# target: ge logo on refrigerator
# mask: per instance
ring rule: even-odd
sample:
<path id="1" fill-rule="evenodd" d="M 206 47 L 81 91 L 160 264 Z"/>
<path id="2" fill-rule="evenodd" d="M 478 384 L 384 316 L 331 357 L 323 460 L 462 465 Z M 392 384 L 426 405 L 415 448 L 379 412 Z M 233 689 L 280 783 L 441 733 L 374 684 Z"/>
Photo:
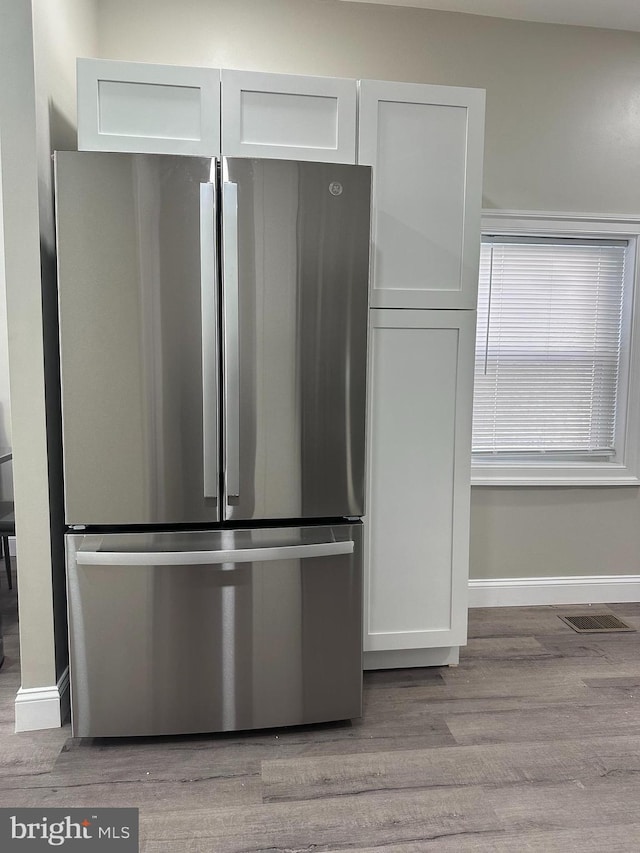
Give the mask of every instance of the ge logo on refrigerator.
<path id="1" fill-rule="evenodd" d="M 343 191 L 343 186 L 339 181 L 334 181 L 329 184 L 329 190 L 332 195 L 337 196 L 341 195 Z"/>

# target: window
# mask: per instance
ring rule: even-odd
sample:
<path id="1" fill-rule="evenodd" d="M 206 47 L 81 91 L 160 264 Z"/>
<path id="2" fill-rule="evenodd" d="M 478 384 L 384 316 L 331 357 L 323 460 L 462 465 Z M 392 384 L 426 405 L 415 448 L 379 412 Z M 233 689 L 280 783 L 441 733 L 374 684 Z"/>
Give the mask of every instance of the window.
<path id="1" fill-rule="evenodd" d="M 473 483 L 514 484 L 638 482 L 635 469 L 635 433 L 630 432 L 636 405 L 629 392 L 633 364 L 631 343 L 636 233 L 617 233 L 613 223 L 567 223 L 558 215 L 537 219 L 535 230 L 521 221 L 509 222 L 497 215 L 499 227 L 489 229 L 484 221 L 480 264 L 473 420 Z"/>

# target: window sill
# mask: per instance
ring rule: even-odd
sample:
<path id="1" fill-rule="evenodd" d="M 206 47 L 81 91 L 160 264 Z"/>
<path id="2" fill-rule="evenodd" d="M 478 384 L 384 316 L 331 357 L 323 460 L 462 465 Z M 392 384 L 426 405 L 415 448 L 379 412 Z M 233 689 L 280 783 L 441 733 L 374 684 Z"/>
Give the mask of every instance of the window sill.
<path id="1" fill-rule="evenodd" d="M 483 463 L 473 462 L 471 472 L 471 486 L 504 486 L 508 487 L 563 486 L 640 486 L 640 478 L 625 465 L 616 463 L 537 463 L 499 464 L 491 462 Z"/>

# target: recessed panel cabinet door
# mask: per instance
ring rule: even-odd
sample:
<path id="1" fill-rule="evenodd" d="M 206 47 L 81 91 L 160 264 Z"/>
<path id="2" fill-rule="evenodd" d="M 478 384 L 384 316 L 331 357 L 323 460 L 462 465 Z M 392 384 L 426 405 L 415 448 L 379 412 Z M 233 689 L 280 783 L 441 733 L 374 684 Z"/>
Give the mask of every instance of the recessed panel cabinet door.
<path id="1" fill-rule="evenodd" d="M 359 123 L 359 163 L 374 166 L 372 238 L 372 306 L 394 308 L 475 308 L 480 235 L 485 90 L 366 80 L 360 82 Z"/>
<path id="2" fill-rule="evenodd" d="M 369 423 L 369 474 L 365 568 L 365 651 L 423 649 L 460 645 L 466 643 L 472 394 L 475 311 L 449 311 L 372 310 L 371 339 L 372 350 Z"/>
<path id="3" fill-rule="evenodd" d="M 220 154 L 220 69 L 214 68 L 192 67 L 82 58 L 77 60 L 78 120 L 78 150 L 211 156 Z"/>
<path id="4" fill-rule="evenodd" d="M 222 73 L 222 153 L 227 156 L 265 158 L 342 163 L 356 163 L 356 117 L 357 83 L 353 79 L 263 73 L 224 69 Z"/>

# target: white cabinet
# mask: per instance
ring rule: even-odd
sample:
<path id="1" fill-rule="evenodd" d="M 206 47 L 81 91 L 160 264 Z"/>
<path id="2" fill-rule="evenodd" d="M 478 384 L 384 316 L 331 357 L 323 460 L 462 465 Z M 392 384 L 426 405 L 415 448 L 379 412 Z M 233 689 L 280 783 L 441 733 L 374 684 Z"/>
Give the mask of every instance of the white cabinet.
<path id="1" fill-rule="evenodd" d="M 349 79 L 278 74 L 91 59 L 79 59 L 77 67 L 78 91 L 78 142 L 80 150 L 94 150 L 210 156 L 215 155 L 356 163 L 357 81 Z"/>
<path id="2" fill-rule="evenodd" d="M 378 81 L 360 81 L 358 162 L 373 166 L 372 255 L 369 402 L 369 452 L 365 558 L 365 668 L 456 664 L 460 645 L 466 643 L 472 399 L 476 299 L 479 255 L 485 94 L 483 90 Z"/>
<path id="3" fill-rule="evenodd" d="M 77 59 L 78 115 L 78 146 L 80 150 L 213 156 L 220 153 L 220 69 L 161 65 L 92 59 Z"/>
<path id="4" fill-rule="evenodd" d="M 357 84 L 355 80 L 324 77 L 313 77 L 228 70 L 222 70 L 222 154 L 229 156 L 258 157 L 348 163 L 356 163 L 356 116 Z"/>
<path id="5" fill-rule="evenodd" d="M 371 333 L 368 496 L 366 524 L 365 618 L 365 664 L 366 668 L 457 662 L 457 646 L 466 642 L 470 482 L 470 459 L 475 311 L 371 310 Z M 420 653 L 443 647 L 441 658 Z"/>
<path id="6" fill-rule="evenodd" d="M 429 85 L 365 80 L 360 83 L 358 162 L 374 166 L 372 278 L 372 306 L 394 308 L 475 308 L 480 234 L 485 90 Z"/>

